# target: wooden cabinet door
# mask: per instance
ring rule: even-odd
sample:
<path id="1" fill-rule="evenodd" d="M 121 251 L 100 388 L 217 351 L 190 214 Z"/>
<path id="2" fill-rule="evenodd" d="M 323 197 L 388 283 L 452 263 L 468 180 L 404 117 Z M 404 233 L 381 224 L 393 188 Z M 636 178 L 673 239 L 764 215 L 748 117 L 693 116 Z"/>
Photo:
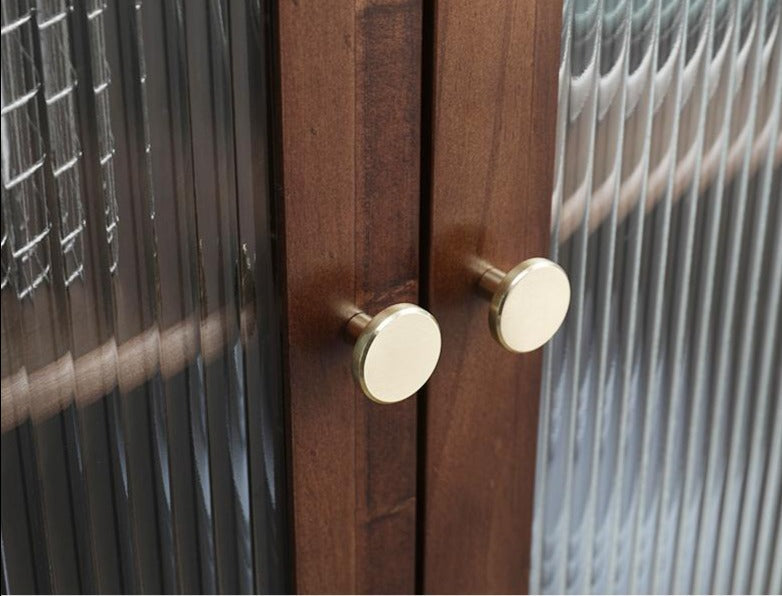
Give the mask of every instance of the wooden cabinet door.
<path id="1" fill-rule="evenodd" d="M 439 366 L 427 386 L 420 422 L 425 440 L 420 453 L 422 460 L 421 572 L 423 592 L 522 592 L 528 589 L 538 405 L 541 376 L 542 350 L 524 354 L 508 353 L 491 337 L 487 323 L 488 303 L 475 291 L 481 271 L 475 264 L 484 261 L 505 270 L 530 257 L 548 255 L 555 140 L 561 4 L 541 0 L 520 2 L 435 2 L 432 24 L 431 121 L 430 187 L 423 193 L 428 204 L 429 249 L 423 274 L 428 306 L 442 327 L 443 345 Z"/>
<path id="2" fill-rule="evenodd" d="M 295 584 L 299 592 L 514 592 L 527 590 L 541 353 L 521 356 L 506 353 L 489 337 L 486 303 L 478 297 L 471 262 L 481 258 L 507 268 L 527 257 L 547 255 L 554 142 L 561 5 L 555 2 L 413 2 L 363 0 L 354 4 L 284 1 L 278 4 L 282 204 L 284 216 L 289 418 Z M 392 406 L 379 406 L 365 398 L 350 375 L 350 346 L 341 335 L 353 307 L 371 313 L 399 301 L 416 302 L 432 310 L 441 325 L 443 340 L 442 358 L 428 386 L 418 396 Z"/>
<path id="3" fill-rule="evenodd" d="M 474 262 L 483 258 L 502 268 L 547 252 L 553 155 L 560 7 L 556 2 L 437 0 L 171 0 L 167 2 L 21 0 L 2 4 L 2 269 L 2 482 L 3 592 L 264 592 L 375 593 L 525 591 L 527 584 L 540 354 L 511 356 L 493 342 L 486 326 L 487 305 L 477 296 Z M 400 301 L 421 304 L 438 318 L 443 340 L 440 364 L 427 388 L 399 404 L 379 405 L 366 398 L 351 374 L 351 344 L 343 338 L 347 319 L 359 309 L 372 315 Z"/>
<path id="4" fill-rule="evenodd" d="M 417 401 L 415 397 L 391 406 L 375 404 L 365 397 L 351 376 L 351 347 L 343 338 L 343 326 L 355 307 L 374 313 L 396 302 L 418 302 L 421 106 L 421 2 L 380 1 L 330 2 L 285 0 L 279 3 L 280 116 L 282 143 L 282 203 L 284 211 L 286 307 L 295 588 L 300 592 L 337 593 L 367 592 L 408 593 L 415 590 Z"/>

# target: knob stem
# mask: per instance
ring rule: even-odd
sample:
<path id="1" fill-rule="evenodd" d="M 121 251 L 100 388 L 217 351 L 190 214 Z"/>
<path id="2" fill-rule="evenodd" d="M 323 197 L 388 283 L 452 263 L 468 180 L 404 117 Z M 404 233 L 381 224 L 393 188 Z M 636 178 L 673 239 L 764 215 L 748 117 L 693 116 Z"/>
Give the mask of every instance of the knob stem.
<path id="1" fill-rule="evenodd" d="M 490 267 L 484 271 L 479 281 L 479 287 L 489 298 L 496 292 L 506 275 L 506 273 L 495 267 Z"/>
<path id="2" fill-rule="evenodd" d="M 372 318 L 364 312 L 358 312 L 350 318 L 346 324 L 346 331 L 349 337 L 356 341 L 363 331 L 370 322 Z"/>

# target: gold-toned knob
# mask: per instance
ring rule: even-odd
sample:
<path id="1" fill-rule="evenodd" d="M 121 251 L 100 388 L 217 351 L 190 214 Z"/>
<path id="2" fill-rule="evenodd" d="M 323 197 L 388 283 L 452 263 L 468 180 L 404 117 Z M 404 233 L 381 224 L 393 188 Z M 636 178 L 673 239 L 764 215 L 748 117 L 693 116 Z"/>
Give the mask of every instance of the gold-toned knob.
<path id="1" fill-rule="evenodd" d="M 372 317 L 360 312 L 351 317 L 347 324 L 348 335 L 355 340 L 352 363 L 353 374 L 366 396 L 377 403 L 386 404 L 402 401 L 417 392 L 431 376 L 438 361 L 441 347 L 441 338 L 439 326 L 434 318 L 429 312 L 414 304 L 400 303 L 387 308 Z"/>
<path id="2" fill-rule="evenodd" d="M 519 353 L 533 351 L 548 342 L 564 321 L 570 302 L 570 285 L 567 275 L 559 265 L 547 259 L 538 257 L 525 260 L 506 273 L 494 267 L 488 267 L 481 276 L 479 284 L 491 301 L 489 316 L 489 327 L 494 338 L 506 349 Z"/>

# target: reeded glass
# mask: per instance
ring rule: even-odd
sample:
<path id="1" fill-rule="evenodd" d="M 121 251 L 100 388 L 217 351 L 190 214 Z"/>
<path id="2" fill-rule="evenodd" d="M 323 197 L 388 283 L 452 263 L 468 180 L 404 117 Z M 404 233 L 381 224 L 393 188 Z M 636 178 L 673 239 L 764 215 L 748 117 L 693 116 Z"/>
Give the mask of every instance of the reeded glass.
<path id="1" fill-rule="evenodd" d="M 52 592 L 238 593 L 286 591 L 287 581 L 280 339 L 274 261 L 267 69 L 267 5 L 262 0 L 169 0 L 2 0 L 2 539 L 3 593 Z"/>
<path id="2" fill-rule="evenodd" d="M 777 0 L 564 0 L 555 186 L 552 204 L 552 255 L 570 275 L 573 294 L 569 316 L 545 352 L 538 450 L 531 592 L 553 593 L 782 592 L 782 254 L 782 7 Z"/>

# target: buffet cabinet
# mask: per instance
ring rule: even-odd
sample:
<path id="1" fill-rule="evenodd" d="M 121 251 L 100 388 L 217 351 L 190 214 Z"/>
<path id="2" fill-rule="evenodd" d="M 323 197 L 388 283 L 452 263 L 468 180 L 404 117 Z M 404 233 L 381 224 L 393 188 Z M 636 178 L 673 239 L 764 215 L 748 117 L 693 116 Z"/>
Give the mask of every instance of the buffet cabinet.
<path id="1" fill-rule="evenodd" d="M 782 9 L 775 0 L 479 0 L 165 0 L 3 0 L 2 13 L 2 593 L 405 593 L 780 592 L 782 581 Z"/>

